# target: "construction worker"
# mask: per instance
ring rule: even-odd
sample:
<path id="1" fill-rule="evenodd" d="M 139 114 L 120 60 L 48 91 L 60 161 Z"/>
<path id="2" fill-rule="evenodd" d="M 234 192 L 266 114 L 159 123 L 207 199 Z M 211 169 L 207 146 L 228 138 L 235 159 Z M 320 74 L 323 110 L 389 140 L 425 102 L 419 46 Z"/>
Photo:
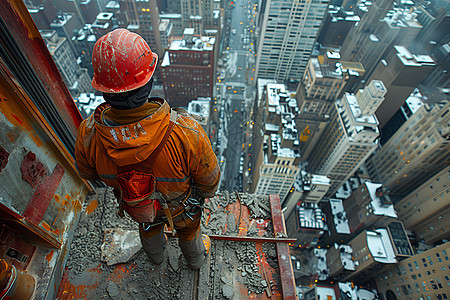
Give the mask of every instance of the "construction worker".
<path id="1" fill-rule="evenodd" d="M 143 38 L 124 29 L 117 29 L 101 37 L 95 44 L 92 57 L 94 70 L 93 87 L 102 92 L 106 103 L 100 104 L 92 115 L 82 122 L 78 130 L 75 153 L 78 171 L 81 177 L 87 180 L 101 180 L 113 188 L 118 201 L 121 215 L 125 210 L 139 225 L 139 232 L 143 248 L 153 264 L 158 265 L 162 263 L 167 239 L 163 231 L 165 223 L 176 231 L 179 239 L 179 245 L 189 267 L 194 270 L 199 269 L 204 262 L 210 243 L 209 238 L 201 232 L 200 222 L 204 198 L 214 196 L 219 182 L 220 171 L 217 159 L 206 134 L 197 121 L 184 110 L 173 108 L 162 98 L 149 98 L 158 57 L 150 48 Z"/>

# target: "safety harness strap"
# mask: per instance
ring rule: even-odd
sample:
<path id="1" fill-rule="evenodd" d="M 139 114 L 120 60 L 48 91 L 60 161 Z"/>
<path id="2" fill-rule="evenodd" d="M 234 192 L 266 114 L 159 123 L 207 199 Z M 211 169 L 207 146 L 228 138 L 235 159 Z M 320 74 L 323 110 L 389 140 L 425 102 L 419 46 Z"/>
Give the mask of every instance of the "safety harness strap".
<path id="1" fill-rule="evenodd" d="M 160 143 L 157 147 L 148 158 L 141 162 L 137 164 L 122 166 L 118 166 L 118 173 L 120 174 L 133 171 L 141 171 L 145 173 L 152 172 L 153 174 L 152 167 L 156 159 L 164 147 L 175 125 L 178 116 L 177 111 L 171 110 L 170 119 L 168 127 L 163 138 Z M 168 204 L 166 200 L 162 194 L 158 193 L 159 195 L 158 199 L 164 212 L 166 216 L 170 226 L 173 232 L 175 231 L 172 216 L 169 209 Z M 119 209 L 119 215 L 123 217 L 124 201 L 121 196 L 121 201 Z"/>

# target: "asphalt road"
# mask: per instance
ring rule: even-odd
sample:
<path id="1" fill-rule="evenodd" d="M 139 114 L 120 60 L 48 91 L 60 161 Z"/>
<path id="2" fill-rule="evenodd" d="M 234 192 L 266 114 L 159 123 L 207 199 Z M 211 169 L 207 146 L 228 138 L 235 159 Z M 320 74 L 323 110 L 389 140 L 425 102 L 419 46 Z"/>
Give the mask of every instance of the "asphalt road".
<path id="1" fill-rule="evenodd" d="M 254 60 L 254 44 L 253 46 L 254 29 L 252 23 L 253 6 L 254 2 L 246 0 L 234 0 L 235 7 L 230 10 L 231 18 L 230 27 L 229 44 L 225 47 L 224 52 L 228 59 L 226 65 L 226 76 L 222 83 L 221 92 L 221 102 L 223 109 L 222 120 L 223 124 L 222 139 L 222 152 L 226 162 L 223 174 L 223 189 L 230 191 L 237 190 L 242 192 L 242 184 L 243 176 L 247 168 L 246 164 L 247 158 L 242 163 L 240 158 L 248 155 L 243 146 L 245 125 L 249 118 L 247 110 L 248 103 L 254 99 L 251 97 L 253 88 L 247 85 L 251 79 Z"/>

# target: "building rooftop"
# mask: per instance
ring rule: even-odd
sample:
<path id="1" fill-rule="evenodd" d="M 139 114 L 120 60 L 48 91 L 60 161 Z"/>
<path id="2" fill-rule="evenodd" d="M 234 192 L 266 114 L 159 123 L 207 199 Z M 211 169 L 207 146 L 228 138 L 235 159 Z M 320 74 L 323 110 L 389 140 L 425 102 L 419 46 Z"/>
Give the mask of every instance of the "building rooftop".
<path id="1" fill-rule="evenodd" d="M 394 48 L 395 48 L 397 52 L 397 56 L 400 60 L 405 66 L 413 66 L 417 67 L 424 66 L 434 66 L 435 64 L 434 60 L 428 55 L 415 55 L 411 54 L 409 50 L 405 47 L 403 46 L 395 45 Z"/>
<path id="2" fill-rule="evenodd" d="M 316 289 L 316 294 L 317 298 L 315 299 L 320 299 L 335 300 L 336 298 L 335 292 L 333 288 L 329 287 L 325 287 L 317 286 Z"/>
<path id="3" fill-rule="evenodd" d="M 279 128 L 279 126 L 274 124 L 269 123 L 265 123 L 265 132 L 273 131 L 274 132 L 278 132 Z"/>
<path id="4" fill-rule="evenodd" d="M 281 136 L 277 134 L 271 134 L 269 138 L 271 139 L 268 142 L 272 148 L 272 152 L 276 152 L 277 157 L 293 158 L 299 155 L 296 151 L 290 148 L 282 148 L 281 145 Z M 268 164 L 267 152 L 266 151 L 265 155 L 264 164 Z"/>
<path id="5" fill-rule="evenodd" d="M 164 13 L 159 15 L 160 19 L 181 19 L 182 17 L 182 15 L 181 14 L 171 13 Z"/>
<path id="6" fill-rule="evenodd" d="M 341 199 L 346 199 L 350 197 L 351 196 L 352 190 L 350 187 L 350 183 L 347 181 L 340 187 L 339 188 L 335 194 L 335 197 Z"/>
<path id="7" fill-rule="evenodd" d="M 417 18 L 417 13 L 415 12 L 411 12 L 411 9 L 407 8 L 403 8 L 395 7 L 394 9 L 389 11 L 386 16 L 382 21 L 386 22 L 389 26 L 393 28 L 398 27 L 408 27 L 421 29 L 423 26 L 417 21 L 416 16 Z"/>
<path id="8" fill-rule="evenodd" d="M 111 9 L 120 9 L 120 3 L 117 1 L 116 1 L 112 0 L 114 1 L 109 1 L 107 5 L 106 4 L 106 8 Z"/>
<path id="9" fill-rule="evenodd" d="M 322 175 L 313 174 L 312 176 L 311 183 L 315 185 L 330 185 L 331 181 L 331 179 L 329 177 Z"/>
<path id="10" fill-rule="evenodd" d="M 341 292 L 341 294 L 345 294 L 348 298 L 346 299 L 357 299 L 372 300 L 379 299 L 377 293 L 375 293 L 366 289 L 359 287 L 353 283 L 351 282 L 344 282 L 346 283 L 339 282 L 338 285 L 339 289 Z"/>
<path id="11" fill-rule="evenodd" d="M 85 116 L 89 116 L 96 108 L 99 105 L 104 102 L 105 102 L 103 97 L 101 96 L 97 96 L 93 93 L 82 93 L 77 97 L 79 98 L 74 98 L 76 104 L 79 110 L 84 112 Z"/>
<path id="12" fill-rule="evenodd" d="M 353 259 L 352 260 L 353 254 L 353 249 L 348 245 L 339 245 L 339 247 L 336 243 L 334 248 L 339 249 L 341 262 L 345 270 L 355 271 L 355 265 Z"/>
<path id="13" fill-rule="evenodd" d="M 204 98 L 200 97 L 196 100 L 193 100 L 189 102 L 187 111 L 191 114 L 196 115 L 203 118 L 200 120 L 196 120 L 202 125 L 206 125 L 208 121 L 210 105 L 210 98 Z"/>
<path id="14" fill-rule="evenodd" d="M 321 209 L 319 208 L 317 203 L 304 202 L 300 204 L 302 205 L 297 206 L 298 210 L 300 228 L 317 229 L 321 230 L 325 227 L 324 215 Z"/>
<path id="15" fill-rule="evenodd" d="M 195 29 L 193 28 L 185 28 L 183 32 L 183 35 L 194 35 Z"/>
<path id="16" fill-rule="evenodd" d="M 366 231 L 367 243 L 368 247 L 371 254 L 373 258 L 376 262 L 385 263 L 397 263 L 394 252 L 387 229 L 380 228 L 373 231 Z"/>
<path id="17" fill-rule="evenodd" d="M 328 277 L 329 273 L 329 269 L 328 269 L 326 257 L 327 253 L 327 249 L 320 249 L 316 248 L 312 251 L 314 251 L 314 255 L 318 258 L 317 263 L 317 268 L 316 270 L 318 274 L 318 279 L 321 280 L 326 280 Z"/>
<path id="18" fill-rule="evenodd" d="M 382 199 L 378 196 L 377 195 L 377 189 L 382 187 L 382 184 L 378 184 L 369 182 L 365 182 L 367 189 L 372 200 L 370 204 L 371 204 L 373 210 L 373 214 L 378 215 L 383 215 L 388 217 L 397 218 L 397 215 L 395 211 L 394 206 L 392 203 L 383 203 Z"/>
<path id="19" fill-rule="evenodd" d="M 96 20 L 103 21 L 107 21 L 111 20 L 111 18 L 115 15 L 112 13 L 102 12 L 97 15 Z"/>
<path id="20" fill-rule="evenodd" d="M 267 84 L 272 83 L 270 84 L 276 83 L 276 80 L 272 79 L 258 79 L 257 84 L 257 89 L 259 97 L 261 97 L 263 94 L 263 92 Z"/>
<path id="21" fill-rule="evenodd" d="M 137 30 L 141 27 L 137 24 L 129 24 L 127 27 L 127 29 L 131 31 Z"/>
<path id="22" fill-rule="evenodd" d="M 170 20 L 166 19 L 162 19 L 161 21 L 160 19 L 159 30 L 164 32 L 165 31 L 166 31 L 170 24 Z"/>
<path id="23" fill-rule="evenodd" d="M 49 25 L 52 27 L 62 27 L 72 18 L 73 14 L 69 13 L 58 13 L 55 20 Z"/>
<path id="24" fill-rule="evenodd" d="M 340 292 L 348 297 L 348 299 L 358 299 L 357 295 L 356 286 L 351 282 L 347 282 L 345 283 L 339 282 L 338 285 Z"/>
<path id="25" fill-rule="evenodd" d="M 378 121 L 375 116 L 376 115 L 363 115 L 360 108 L 358 101 L 354 94 L 345 93 L 345 97 L 348 102 L 354 121 L 354 125 L 357 126 L 361 126 L 365 127 L 367 125 L 378 125 Z"/>
<path id="26" fill-rule="evenodd" d="M 275 106 L 275 107 L 280 105 L 280 93 L 285 94 L 286 92 L 285 85 L 283 84 L 271 83 L 267 83 L 268 101 L 268 105 L 271 106 Z"/>
<path id="27" fill-rule="evenodd" d="M 348 220 L 344 208 L 342 200 L 338 199 L 330 199 L 330 204 L 335 226 L 336 232 L 340 234 L 350 234 L 351 232 L 348 224 Z"/>
<path id="28" fill-rule="evenodd" d="M 170 44 L 169 49 L 172 50 L 180 50 L 203 51 L 212 51 L 215 43 L 215 37 L 201 36 L 193 36 L 191 40 L 180 38 L 182 39 L 173 39 Z"/>

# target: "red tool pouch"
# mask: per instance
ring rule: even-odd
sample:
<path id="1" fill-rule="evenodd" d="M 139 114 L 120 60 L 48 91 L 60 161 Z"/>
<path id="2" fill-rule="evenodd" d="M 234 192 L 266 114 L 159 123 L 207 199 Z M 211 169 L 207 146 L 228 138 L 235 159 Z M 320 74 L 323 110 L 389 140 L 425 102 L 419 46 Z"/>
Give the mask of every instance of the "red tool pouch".
<path id="1" fill-rule="evenodd" d="M 118 167 L 118 172 L 117 181 L 120 187 L 121 196 L 121 200 L 123 204 L 123 208 L 130 216 L 134 221 L 141 223 L 150 223 L 154 221 L 157 211 L 162 208 L 158 198 L 157 200 L 154 193 L 157 191 L 156 184 L 156 180 L 153 174 L 148 172 L 152 172 L 152 165 L 163 148 L 175 124 L 176 118 L 176 112 L 172 111 L 169 126 L 161 142 L 158 146 L 146 160 L 137 164 Z"/>
<path id="2" fill-rule="evenodd" d="M 132 218 L 134 220 L 140 223 L 146 223 L 153 222 L 157 212 L 161 207 L 159 200 L 150 198 L 155 190 L 156 181 L 153 175 L 143 172 L 138 172 L 133 170 L 118 175 L 117 180 L 120 186 L 122 193 L 122 199 L 124 203 L 124 209 Z"/>

